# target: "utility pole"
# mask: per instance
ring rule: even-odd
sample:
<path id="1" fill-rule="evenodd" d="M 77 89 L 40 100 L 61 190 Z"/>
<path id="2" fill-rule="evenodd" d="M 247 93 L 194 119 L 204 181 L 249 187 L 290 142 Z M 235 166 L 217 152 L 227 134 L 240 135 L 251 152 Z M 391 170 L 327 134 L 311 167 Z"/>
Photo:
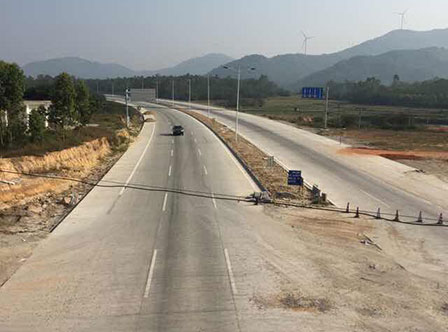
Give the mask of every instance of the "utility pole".
<path id="1" fill-rule="evenodd" d="M 96 93 L 99 94 L 99 84 L 97 80 L 96 83 Z"/>
<path id="2" fill-rule="evenodd" d="M 329 93 L 330 89 L 329 86 L 327 86 L 326 93 L 325 114 L 324 115 L 324 129 L 327 129 L 328 121 L 328 117 L 329 99 Z"/>
<path id="3" fill-rule="evenodd" d="M 112 95 L 114 95 L 114 81 L 112 81 Z"/>
<path id="4" fill-rule="evenodd" d="M 158 87 L 158 83 L 159 83 L 157 79 L 156 82 L 156 103 L 158 103 L 158 97 L 159 91 L 158 93 L 159 88 Z"/>
<path id="5" fill-rule="evenodd" d="M 174 107 L 174 99 L 175 101 L 174 92 L 174 80 L 172 80 L 172 104 Z"/>
<path id="6" fill-rule="evenodd" d="M 189 86 L 189 109 L 191 109 L 191 79 L 188 80 Z"/>
<path id="7" fill-rule="evenodd" d="M 238 66 L 238 74 L 237 93 L 237 98 L 236 115 L 235 134 L 235 141 L 238 142 L 238 128 L 239 112 L 239 108 L 240 90 L 240 84 L 241 72 L 241 68 L 239 64 Z"/>
<path id="8" fill-rule="evenodd" d="M 208 104 L 208 116 L 210 119 L 210 75 L 208 75 L 207 78 L 207 88 Z"/>
<path id="9" fill-rule="evenodd" d="M 142 77 L 142 91 L 144 88 L 144 77 Z"/>
<path id="10" fill-rule="evenodd" d="M 361 129 L 362 119 L 362 108 L 359 108 L 359 112 L 358 125 L 358 129 Z"/>
<path id="11" fill-rule="evenodd" d="M 130 89 L 128 88 L 127 87 L 125 95 L 126 107 L 126 127 L 129 128 L 129 116 L 128 103 L 130 95 Z"/>

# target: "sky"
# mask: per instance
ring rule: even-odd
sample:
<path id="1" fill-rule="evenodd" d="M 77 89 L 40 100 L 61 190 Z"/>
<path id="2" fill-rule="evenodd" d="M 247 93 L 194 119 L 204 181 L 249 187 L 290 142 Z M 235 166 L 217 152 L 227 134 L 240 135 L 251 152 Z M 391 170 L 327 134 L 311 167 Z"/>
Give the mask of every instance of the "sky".
<path id="1" fill-rule="evenodd" d="M 303 40 L 302 31 L 315 38 L 308 42 L 308 54 L 318 54 L 335 52 L 379 36 L 400 27 L 400 17 L 394 13 L 408 10 L 404 28 L 421 31 L 447 27 L 448 0 L 442 0 L 271 0 L 24 0 L 0 0 L 0 59 L 20 64 L 62 56 L 77 56 L 100 62 L 115 62 L 136 70 L 166 68 L 190 58 L 211 53 L 223 53 L 236 58 L 251 54 L 262 54 L 266 56 L 303 52 Z"/>

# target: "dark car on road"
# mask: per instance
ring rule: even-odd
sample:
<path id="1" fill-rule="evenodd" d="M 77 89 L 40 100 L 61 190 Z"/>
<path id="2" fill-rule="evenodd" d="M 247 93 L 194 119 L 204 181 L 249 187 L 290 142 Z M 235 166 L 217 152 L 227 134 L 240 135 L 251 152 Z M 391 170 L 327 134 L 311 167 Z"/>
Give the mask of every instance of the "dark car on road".
<path id="1" fill-rule="evenodd" d="M 177 136 L 182 135 L 183 137 L 184 133 L 184 129 L 183 127 L 179 125 L 176 125 L 172 127 L 172 132 L 173 136 Z"/>

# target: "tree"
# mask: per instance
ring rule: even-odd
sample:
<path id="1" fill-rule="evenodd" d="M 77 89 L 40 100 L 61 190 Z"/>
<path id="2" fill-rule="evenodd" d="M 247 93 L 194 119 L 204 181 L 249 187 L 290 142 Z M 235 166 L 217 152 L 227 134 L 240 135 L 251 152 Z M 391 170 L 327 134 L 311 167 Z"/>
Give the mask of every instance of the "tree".
<path id="1" fill-rule="evenodd" d="M 26 113 L 23 104 L 23 96 L 25 88 L 25 77 L 23 72 L 17 64 L 12 64 L 0 61 L 0 108 L 6 120 L 7 117 L 7 128 L 5 123 L 1 125 L 2 131 L 0 134 L 0 142 L 3 146 L 6 138 L 8 139 L 10 144 L 15 141 L 23 139 L 26 135 L 24 130 Z"/>
<path id="2" fill-rule="evenodd" d="M 392 86 L 397 86 L 400 82 L 400 78 L 398 74 L 395 74 L 393 78 Z"/>
<path id="3" fill-rule="evenodd" d="M 41 105 L 38 109 L 36 109 L 32 110 L 29 116 L 29 129 L 30 137 L 32 142 L 41 142 L 44 136 L 45 128 L 45 123 L 46 119 L 45 115 L 46 111 L 45 107 Z"/>
<path id="4" fill-rule="evenodd" d="M 90 98 L 90 93 L 87 86 L 83 80 L 77 80 L 75 86 L 76 96 L 75 101 L 75 105 L 77 116 L 81 124 L 84 125 L 88 123 L 91 117 L 92 113 Z"/>
<path id="5" fill-rule="evenodd" d="M 75 106 L 75 102 L 76 94 L 74 84 L 72 78 L 66 73 L 62 73 L 55 78 L 54 89 L 52 97 L 52 105 L 49 110 L 49 122 L 55 125 L 61 129 L 64 129 L 68 125 L 75 124 L 78 119 Z"/>

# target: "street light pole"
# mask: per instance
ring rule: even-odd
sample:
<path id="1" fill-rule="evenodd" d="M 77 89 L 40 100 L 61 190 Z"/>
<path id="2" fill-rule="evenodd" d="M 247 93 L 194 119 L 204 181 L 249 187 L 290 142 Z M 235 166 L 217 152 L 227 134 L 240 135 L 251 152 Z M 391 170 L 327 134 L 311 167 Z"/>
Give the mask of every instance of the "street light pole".
<path id="1" fill-rule="evenodd" d="M 191 79 L 188 80 L 189 84 L 189 109 L 191 109 Z"/>
<path id="2" fill-rule="evenodd" d="M 172 80 L 172 104 L 174 107 L 174 80 Z"/>
<path id="3" fill-rule="evenodd" d="M 129 116 L 128 103 L 130 91 L 129 87 L 128 89 L 127 87 L 125 96 L 126 106 L 126 127 L 129 128 Z"/>
<path id="4" fill-rule="evenodd" d="M 326 94 L 325 112 L 324 117 L 324 129 L 327 129 L 328 120 L 328 116 L 329 100 L 329 95 L 330 87 L 328 86 L 327 85 Z"/>
<path id="5" fill-rule="evenodd" d="M 238 135 L 239 127 L 238 129 L 239 121 L 239 113 L 240 95 L 241 75 L 241 65 L 239 64 L 237 69 L 227 66 L 223 66 L 223 68 L 237 72 L 238 79 L 237 80 L 237 103 L 236 107 L 235 126 L 235 137 L 236 143 L 238 140 Z M 255 70 L 255 68 L 249 66 L 248 70 Z"/>
<path id="6" fill-rule="evenodd" d="M 239 115 L 239 107 L 240 91 L 240 87 L 241 69 L 239 64 L 238 67 L 238 73 L 237 92 L 237 97 L 236 114 L 235 133 L 235 141 L 238 142 L 238 133 Z"/>
<path id="7" fill-rule="evenodd" d="M 208 75 L 207 78 L 207 88 L 208 104 L 208 116 L 210 119 L 210 75 Z"/>

